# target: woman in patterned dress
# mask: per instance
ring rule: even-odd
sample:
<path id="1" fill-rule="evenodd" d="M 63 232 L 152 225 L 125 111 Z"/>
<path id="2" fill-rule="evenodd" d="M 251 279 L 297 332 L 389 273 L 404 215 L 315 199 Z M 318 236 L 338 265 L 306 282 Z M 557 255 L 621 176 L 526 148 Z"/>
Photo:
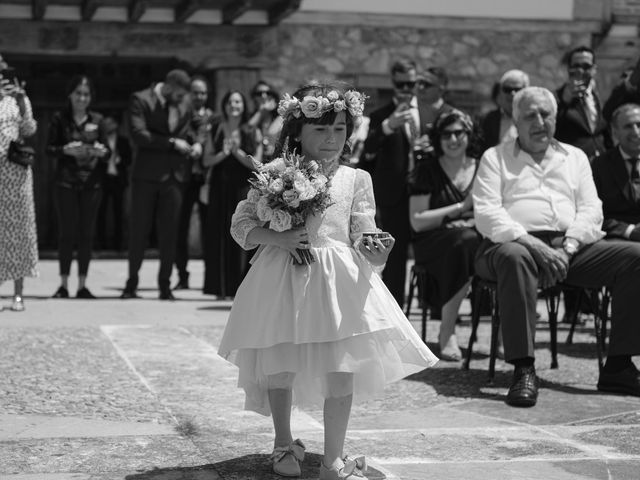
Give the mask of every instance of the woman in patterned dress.
<path id="1" fill-rule="evenodd" d="M 33 187 L 32 169 L 12 162 L 7 159 L 10 142 L 35 134 L 37 124 L 33 118 L 31 105 L 22 85 L 16 81 L 12 82 L 6 77 L 11 70 L 0 54 L 0 283 L 10 280 L 14 280 L 14 297 L 10 308 L 14 311 L 24 311 L 23 295 L 23 277 L 37 275 L 38 256 Z"/>

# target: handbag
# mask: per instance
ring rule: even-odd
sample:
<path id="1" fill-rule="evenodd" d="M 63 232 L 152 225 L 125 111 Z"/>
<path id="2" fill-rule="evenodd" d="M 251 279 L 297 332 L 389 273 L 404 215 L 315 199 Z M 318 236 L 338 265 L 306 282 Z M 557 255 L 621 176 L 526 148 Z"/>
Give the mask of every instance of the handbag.
<path id="1" fill-rule="evenodd" d="M 11 141 L 9 145 L 8 154 L 8 160 L 12 162 L 22 166 L 26 168 L 34 165 L 35 161 L 35 151 L 33 147 L 27 145 L 20 141 Z"/>

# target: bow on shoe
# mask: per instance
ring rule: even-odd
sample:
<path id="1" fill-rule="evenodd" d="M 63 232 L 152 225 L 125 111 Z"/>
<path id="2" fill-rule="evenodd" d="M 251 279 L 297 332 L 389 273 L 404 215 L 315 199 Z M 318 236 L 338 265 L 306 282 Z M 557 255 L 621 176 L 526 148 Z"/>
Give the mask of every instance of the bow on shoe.
<path id="1" fill-rule="evenodd" d="M 285 455 L 289 454 L 293 455 L 300 463 L 304 460 L 305 452 L 306 447 L 301 440 L 297 439 L 287 446 L 275 448 L 270 458 L 272 459 L 274 463 L 279 462 Z"/>
<path id="2" fill-rule="evenodd" d="M 353 458 L 353 459 L 347 456 L 343 460 L 345 465 L 342 471 L 347 476 L 344 478 L 348 478 L 349 476 L 358 477 L 364 477 L 363 473 L 366 473 L 367 467 L 366 460 L 364 456 Z"/>

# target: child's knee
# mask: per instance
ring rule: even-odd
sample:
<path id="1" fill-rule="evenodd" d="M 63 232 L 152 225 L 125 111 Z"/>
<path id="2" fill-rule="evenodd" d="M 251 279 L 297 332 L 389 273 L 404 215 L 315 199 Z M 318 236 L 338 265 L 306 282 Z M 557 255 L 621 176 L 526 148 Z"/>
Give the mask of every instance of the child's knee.
<path id="1" fill-rule="evenodd" d="M 291 372 L 283 372 L 267 376 L 267 385 L 268 389 L 291 389 L 292 387 L 295 376 L 295 373 Z"/>
<path id="2" fill-rule="evenodd" d="M 327 374 L 327 396 L 337 398 L 347 396 L 353 394 L 353 374 L 346 372 L 333 372 Z"/>

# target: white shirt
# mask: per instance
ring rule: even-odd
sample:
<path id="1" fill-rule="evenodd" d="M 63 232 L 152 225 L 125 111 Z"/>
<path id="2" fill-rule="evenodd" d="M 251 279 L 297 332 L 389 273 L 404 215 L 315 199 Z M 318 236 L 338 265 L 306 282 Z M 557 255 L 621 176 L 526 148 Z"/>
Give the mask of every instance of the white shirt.
<path id="1" fill-rule="evenodd" d="M 520 149 L 516 140 L 489 149 L 484 153 L 478 169 L 472 192 L 473 196 L 476 227 L 482 235 L 497 243 L 510 242 L 532 231 L 560 231 L 584 244 L 592 243 L 604 237 L 605 233 L 601 229 L 603 219 L 602 204 L 597 194 L 588 159 L 582 150 L 566 144 L 555 142 L 549 147 L 542 162 L 538 165 L 530 155 Z"/>

